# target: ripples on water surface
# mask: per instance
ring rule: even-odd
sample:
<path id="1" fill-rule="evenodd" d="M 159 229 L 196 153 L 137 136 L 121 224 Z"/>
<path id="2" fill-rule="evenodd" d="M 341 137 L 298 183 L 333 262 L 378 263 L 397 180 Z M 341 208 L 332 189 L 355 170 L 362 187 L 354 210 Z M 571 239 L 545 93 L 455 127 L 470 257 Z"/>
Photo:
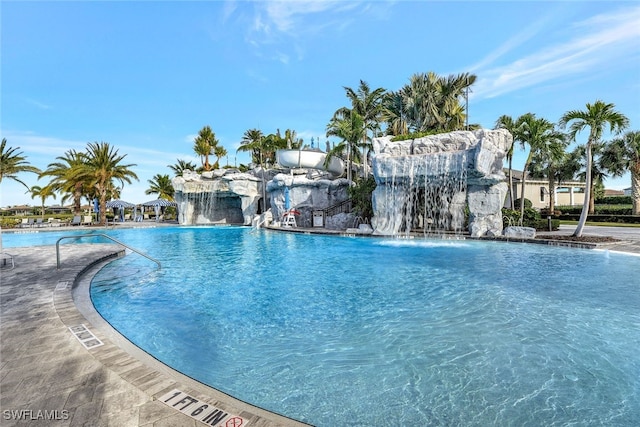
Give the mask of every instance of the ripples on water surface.
<path id="1" fill-rule="evenodd" d="M 464 425 L 640 425 L 640 257 L 533 245 L 454 241 L 383 240 L 252 232 L 244 228 L 210 228 L 138 230 L 120 238 L 160 259 L 164 268 L 156 272 L 152 263 L 134 255 L 112 263 L 93 280 L 92 299 L 103 316 L 133 342 L 183 373 L 249 402 L 319 426 Z"/>

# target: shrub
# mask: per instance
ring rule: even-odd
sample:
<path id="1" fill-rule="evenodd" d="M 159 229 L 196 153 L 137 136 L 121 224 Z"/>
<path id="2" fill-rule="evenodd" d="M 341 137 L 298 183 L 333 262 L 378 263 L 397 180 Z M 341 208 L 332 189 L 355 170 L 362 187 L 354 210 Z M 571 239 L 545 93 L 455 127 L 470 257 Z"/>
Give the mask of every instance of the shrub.
<path id="1" fill-rule="evenodd" d="M 524 201 L 524 205 L 525 209 L 527 209 L 532 208 L 533 204 L 532 204 L 531 200 L 525 198 Z M 514 206 L 518 211 L 520 208 L 520 198 L 519 198 L 514 201 Z"/>
<path id="2" fill-rule="evenodd" d="M 522 226 L 529 227 L 537 228 L 538 222 L 542 221 L 540 213 L 536 210 L 532 208 L 525 208 L 523 217 Z M 505 208 L 502 209 L 503 221 L 503 227 L 519 225 L 520 217 L 520 210 L 512 210 Z M 545 228 L 548 228 L 545 218 Z"/>
<path id="3" fill-rule="evenodd" d="M 373 217 L 372 196 L 372 192 L 375 190 L 376 186 L 375 180 L 373 176 L 369 176 L 368 178 L 360 180 L 356 185 L 352 186 L 347 189 L 347 193 L 352 200 L 352 209 L 356 215 L 369 220 Z"/>
<path id="4" fill-rule="evenodd" d="M 12 217 L 8 218 L 2 217 L 4 218 L 0 218 L 0 227 L 6 229 L 18 227 L 16 226 L 22 222 L 18 219 Z"/>

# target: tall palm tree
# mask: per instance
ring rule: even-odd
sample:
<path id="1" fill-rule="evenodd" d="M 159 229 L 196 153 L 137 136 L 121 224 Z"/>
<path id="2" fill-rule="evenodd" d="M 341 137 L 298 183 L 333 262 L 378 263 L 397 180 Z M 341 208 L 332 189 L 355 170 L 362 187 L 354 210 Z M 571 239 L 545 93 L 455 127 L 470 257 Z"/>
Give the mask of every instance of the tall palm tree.
<path id="1" fill-rule="evenodd" d="M 202 162 L 202 166 L 205 171 L 211 171 L 211 166 L 209 162 L 209 157 L 213 152 L 219 142 L 216 137 L 210 126 L 206 125 L 199 131 L 198 135 L 195 139 L 193 148 L 196 155 L 200 156 Z"/>
<path id="2" fill-rule="evenodd" d="M 244 151 L 242 152 L 250 151 L 252 156 L 252 162 L 260 164 L 262 167 L 262 160 L 263 154 L 262 145 L 262 141 L 264 137 L 263 133 L 259 130 L 254 128 L 246 131 L 243 135 L 240 146 L 236 151 Z"/>
<path id="3" fill-rule="evenodd" d="M 550 215 L 555 211 L 555 192 L 556 184 L 559 175 L 563 174 L 567 155 L 565 150 L 569 144 L 568 138 L 563 134 L 559 132 L 551 132 L 545 142 L 534 151 L 531 162 L 529 166 L 529 171 L 535 171 L 535 175 L 542 177 L 547 179 L 549 200 L 548 211 Z"/>
<path id="4" fill-rule="evenodd" d="M 632 215 L 640 215 L 640 131 L 629 131 L 622 136 L 611 141 L 605 148 L 601 155 L 600 160 L 601 166 L 613 174 L 613 176 L 621 176 L 628 170 L 631 174 L 631 189 L 633 208 Z"/>
<path id="5" fill-rule="evenodd" d="M 88 144 L 87 149 L 86 160 L 83 167 L 77 173 L 78 176 L 85 176 L 90 187 L 94 188 L 99 200 L 100 212 L 100 224 L 106 224 L 106 207 L 107 197 L 110 191 L 114 191 L 115 185 L 114 181 L 118 181 L 123 187 L 125 183 L 131 183 L 133 179 L 138 180 L 137 176 L 130 168 L 137 165 L 133 164 L 121 164 L 126 155 L 119 155 L 118 150 L 113 147 L 107 142 L 96 142 Z"/>
<path id="6" fill-rule="evenodd" d="M 387 134 L 395 136 L 400 135 L 404 135 L 409 133 L 407 114 L 405 110 L 405 105 L 403 101 L 403 94 L 398 90 L 397 92 L 390 92 L 386 94 L 383 104 L 383 110 L 381 116 L 382 119 L 386 122 L 387 126 L 386 130 Z"/>
<path id="7" fill-rule="evenodd" d="M 328 164 L 332 156 L 346 153 L 348 166 L 347 169 L 347 179 L 352 180 L 351 170 L 354 157 L 358 156 L 358 143 L 362 140 L 362 136 L 365 131 L 363 124 L 364 120 L 356 111 L 350 111 L 345 116 L 339 114 L 333 117 L 327 127 L 327 131 L 326 136 L 335 136 L 341 139 L 341 142 L 334 147 L 328 154 L 325 160 L 325 164 Z"/>
<path id="8" fill-rule="evenodd" d="M 362 119 L 363 126 L 362 141 L 360 145 L 362 149 L 363 169 L 365 179 L 367 175 L 367 153 L 370 148 L 369 140 L 373 139 L 368 137 L 368 132 L 371 131 L 372 138 L 380 127 L 380 123 L 382 119 L 383 108 L 386 91 L 384 88 L 378 88 L 372 91 L 369 86 L 365 81 L 361 80 L 357 90 L 348 87 L 344 87 L 347 97 L 351 102 L 351 110 L 355 111 Z M 347 111 L 342 111 L 339 115 L 346 116 Z"/>
<path id="9" fill-rule="evenodd" d="M 513 193 L 513 180 L 512 165 L 515 145 L 517 141 L 513 136 L 516 132 L 516 123 L 511 116 L 503 115 L 497 119 L 494 128 L 497 129 L 506 129 L 512 136 L 511 144 L 508 149 L 506 155 L 508 162 L 508 178 L 509 188 L 508 190 L 511 210 L 515 210 L 515 196 Z"/>
<path id="10" fill-rule="evenodd" d="M 30 187 L 17 177 L 18 174 L 24 172 L 29 172 L 38 174 L 41 172 L 38 168 L 31 165 L 26 161 L 26 157 L 23 153 L 18 151 L 21 147 L 6 147 L 7 142 L 5 138 L 3 138 L 0 144 L 0 184 L 4 178 L 10 179 L 22 184 L 28 191 Z"/>
<path id="11" fill-rule="evenodd" d="M 187 170 L 195 171 L 197 167 L 195 164 L 189 161 L 186 161 L 182 159 L 177 159 L 177 163 L 168 166 L 174 173 L 176 177 L 181 176 L 182 176 L 184 171 Z"/>
<path id="12" fill-rule="evenodd" d="M 157 194 L 158 198 L 165 199 L 170 201 L 174 201 L 174 197 L 175 191 L 170 179 L 169 175 L 156 174 L 152 179 L 148 180 L 149 188 L 145 192 L 146 195 Z"/>
<path id="13" fill-rule="evenodd" d="M 590 201 L 590 189 L 592 185 L 592 165 L 593 161 L 592 152 L 594 146 L 600 143 L 601 138 L 606 125 L 608 124 L 611 133 L 618 134 L 627 127 L 629 123 L 629 119 L 621 113 L 615 110 L 615 105 L 598 100 L 593 104 L 586 103 L 586 110 L 571 110 L 565 113 L 561 118 L 559 122 L 561 127 L 566 127 L 570 122 L 571 124 L 569 129 L 571 138 L 575 139 L 576 135 L 588 127 L 590 129 L 589 136 L 586 145 L 585 157 L 586 161 L 586 187 L 584 204 L 577 227 L 573 235 L 577 237 L 582 236 L 584 226 L 586 222 Z"/>
<path id="14" fill-rule="evenodd" d="M 48 185 L 43 187 L 35 185 L 31 187 L 30 191 L 32 199 L 36 197 L 40 197 L 41 201 L 41 215 L 44 219 L 45 211 L 45 203 L 47 198 L 50 197 L 57 198 L 53 187 Z"/>
<path id="15" fill-rule="evenodd" d="M 465 128 L 468 116 L 467 106 L 462 104 L 462 99 L 466 99 L 468 95 L 468 88 L 475 83 L 477 76 L 467 73 L 463 73 L 456 75 L 451 75 L 439 78 L 439 101 L 440 109 L 439 113 L 440 121 L 438 130 L 446 132 L 457 130 L 461 130 Z"/>
<path id="16" fill-rule="evenodd" d="M 48 185 L 57 192 L 62 195 L 61 203 L 64 204 L 70 197 L 73 201 L 73 210 L 76 215 L 82 213 L 81 204 L 82 197 L 91 193 L 93 189 L 87 188 L 85 177 L 80 172 L 84 166 L 86 154 L 72 149 L 65 152 L 64 155 L 56 158 L 59 161 L 48 164 L 46 171 L 41 172 L 40 177 L 52 177 Z"/>
<path id="17" fill-rule="evenodd" d="M 555 125 L 544 118 L 537 118 L 533 113 L 527 113 L 520 117 L 516 123 L 516 137 L 523 148 L 529 145 L 529 152 L 524 165 L 522 173 L 520 207 L 520 224 L 523 221 L 525 205 L 524 200 L 524 191 L 526 184 L 526 177 L 529 166 L 534 156 L 546 156 L 540 153 L 550 152 L 561 153 L 563 150 L 564 134 L 555 130 Z"/>

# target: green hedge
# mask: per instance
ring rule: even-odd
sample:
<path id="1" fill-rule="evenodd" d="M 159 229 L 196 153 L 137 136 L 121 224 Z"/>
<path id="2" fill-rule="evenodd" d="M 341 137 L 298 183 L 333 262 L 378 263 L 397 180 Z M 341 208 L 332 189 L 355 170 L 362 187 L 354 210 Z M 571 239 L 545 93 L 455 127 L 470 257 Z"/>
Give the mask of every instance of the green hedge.
<path id="1" fill-rule="evenodd" d="M 587 220 L 593 222 L 605 222 L 627 224 L 640 224 L 640 215 L 625 215 L 595 214 L 593 215 L 588 215 Z M 563 220 L 578 221 L 581 214 L 566 214 L 564 213 L 556 218 Z"/>
<path id="2" fill-rule="evenodd" d="M 632 205 L 608 205 L 596 204 L 594 207 L 596 215 L 632 215 Z M 572 215 L 580 215 L 582 211 L 582 206 L 557 206 L 555 211 L 560 211 L 562 216 L 563 215 L 567 214 Z"/>
<path id="3" fill-rule="evenodd" d="M 608 196 L 606 197 L 596 198 L 595 204 L 612 205 L 632 205 L 633 201 L 631 196 Z"/>

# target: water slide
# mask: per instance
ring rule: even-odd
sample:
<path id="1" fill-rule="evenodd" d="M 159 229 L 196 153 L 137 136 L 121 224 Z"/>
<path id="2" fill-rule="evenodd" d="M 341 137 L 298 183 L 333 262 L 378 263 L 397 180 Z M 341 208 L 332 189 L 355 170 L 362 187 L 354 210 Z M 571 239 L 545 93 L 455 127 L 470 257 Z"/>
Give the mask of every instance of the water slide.
<path id="1" fill-rule="evenodd" d="M 339 158 L 334 156 L 330 160 L 328 167 L 325 167 L 325 161 L 327 154 L 320 151 L 289 149 L 276 150 L 276 161 L 281 165 L 285 167 L 296 168 L 309 168 L 327 171 L 336 177 L 340 176 L 344 171 L 344 162 Z"/>

